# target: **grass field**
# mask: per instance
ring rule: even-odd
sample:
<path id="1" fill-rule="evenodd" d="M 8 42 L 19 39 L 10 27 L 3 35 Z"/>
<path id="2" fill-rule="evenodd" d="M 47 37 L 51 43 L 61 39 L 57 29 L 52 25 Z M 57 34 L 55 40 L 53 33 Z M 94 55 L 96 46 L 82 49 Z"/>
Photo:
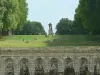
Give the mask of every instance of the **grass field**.
<path id="1" fill-rule="evenodd" d="M 15 35 L 11 36 L 6 36 L 1 39 L 0 40 L 0 47 L 41 47 L 56 46 L 99 46 L 100 44 L 100 36 L 98 35 L 93 36 L 83 35 L 65 35 L 55 36 L 51 37 L 53 36 L 47 37 L 46 37 L 43 35 Z"/>

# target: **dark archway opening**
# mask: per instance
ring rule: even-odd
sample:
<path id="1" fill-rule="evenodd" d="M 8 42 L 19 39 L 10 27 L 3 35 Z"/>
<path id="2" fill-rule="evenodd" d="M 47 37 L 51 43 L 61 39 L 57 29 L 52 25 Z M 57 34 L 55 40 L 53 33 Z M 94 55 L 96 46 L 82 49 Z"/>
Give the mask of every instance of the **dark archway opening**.
<path id="1" fill-rule="evenodd" d="M 28 65 L 29 61 L 28 63 L 28 59 L 24 58 L 20 61 L 20 74 L 18 75 L 30 75 Z"/>
<path id="2" fill-rule="evenodd" d="M 43 64 L 43 59 L 41 58 L 37 58 L 35 62 L 35 75 L 45 75 Z"/>
<path id="3" fill-rule="evenodd" d="M 75 75 L 75 72 L 73 66 L 73 62 L 71 58 L 66 58 L 65 60 L 65 64 L 64 75 Z"/>

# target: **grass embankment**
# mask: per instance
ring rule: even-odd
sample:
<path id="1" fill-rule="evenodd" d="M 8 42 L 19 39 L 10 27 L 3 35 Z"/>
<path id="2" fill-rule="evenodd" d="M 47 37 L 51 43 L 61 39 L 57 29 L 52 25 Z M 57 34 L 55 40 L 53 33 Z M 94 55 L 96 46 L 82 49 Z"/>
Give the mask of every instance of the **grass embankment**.
<path id="1" fill-rule="evenodd" d="M 53 36 L 47 37 L 46 37 L 43 35 L 12 35 L 14 36 L 10 36 L 2 37 L 4 38 L 0 40 L 0 47 L 41 47 L 56 46 L 99 46 L 100 44 L 100 36 L 99 35 L 95 36 L 97 35 L 94 36 L 82 35 L 63 35 L 57 36 L 51 37 Z"/>

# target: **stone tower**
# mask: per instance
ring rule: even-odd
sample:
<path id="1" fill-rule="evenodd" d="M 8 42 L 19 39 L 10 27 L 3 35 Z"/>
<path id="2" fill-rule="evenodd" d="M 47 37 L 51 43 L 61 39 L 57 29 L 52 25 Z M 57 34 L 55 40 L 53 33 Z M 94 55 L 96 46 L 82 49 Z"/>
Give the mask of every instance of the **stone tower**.
<path id="1" fill-rule="evenodd" d="M 49 35 L 53 35 L 53 32 L 52 25 L 53 24 L 49 23 L 49 28 L 48 33 Z"/>

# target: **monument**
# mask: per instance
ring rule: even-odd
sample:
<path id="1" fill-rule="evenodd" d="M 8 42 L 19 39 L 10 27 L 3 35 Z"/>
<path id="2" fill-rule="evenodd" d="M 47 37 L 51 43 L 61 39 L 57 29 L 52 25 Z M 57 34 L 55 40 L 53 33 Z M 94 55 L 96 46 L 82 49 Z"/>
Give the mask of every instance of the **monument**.
<path id="1" fill-rule="evenodd" d="M 48 33 L 49 35 L 53 35 L 53 32 L 52 25 L 53 24 L 49 23 L 49 28 Z"/>

